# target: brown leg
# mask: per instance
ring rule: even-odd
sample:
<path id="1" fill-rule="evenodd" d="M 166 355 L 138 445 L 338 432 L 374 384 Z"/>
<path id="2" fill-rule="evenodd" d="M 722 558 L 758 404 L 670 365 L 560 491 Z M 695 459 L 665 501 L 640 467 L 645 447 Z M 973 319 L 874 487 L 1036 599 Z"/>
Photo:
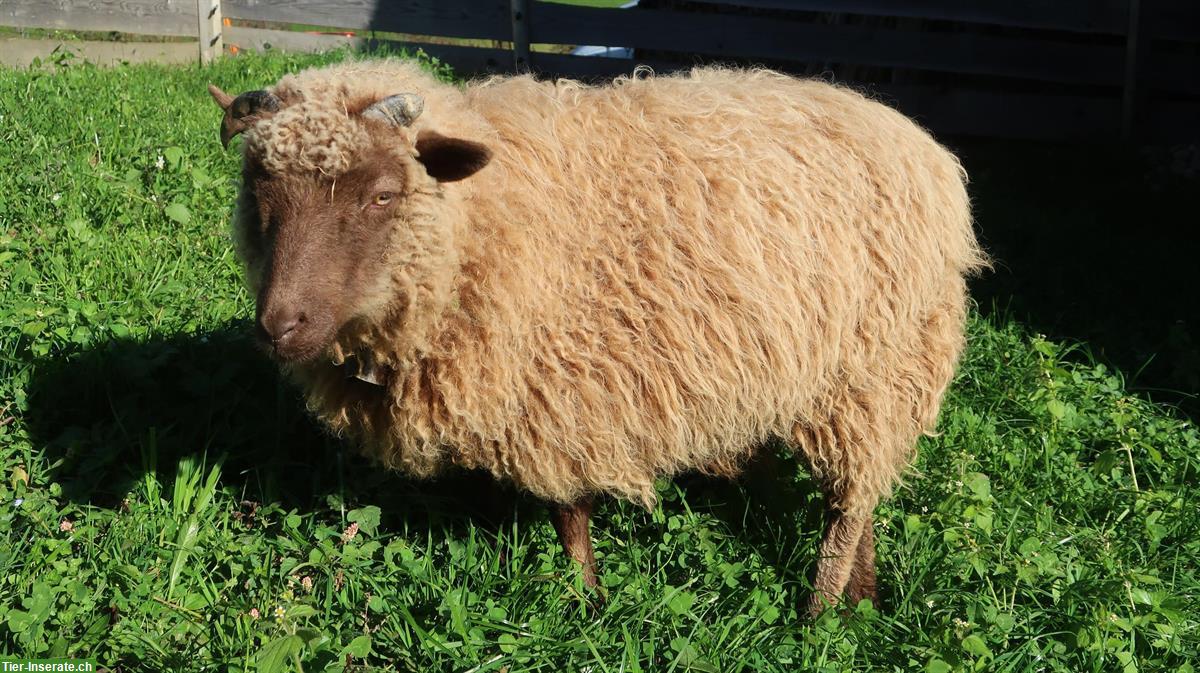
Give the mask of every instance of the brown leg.
<path id="1" fill-rule="evenodd" d="M 864 598 L 869 598 L 878 608 L 878 599 L 876 587 L 875 560 L 875 550 L 872 518 L 868 517 L 865 522 L 856 553 L 855 561 L 846 590 L 847 601 L 850 606 L 854 606 Z"/>
<path id="2" fill-rule="evenodd" d="M 551 506 L 551 517 L 560 541 L 566 554 L 582 566 L 584 583 L 590 587 L 597 587 L 596 563 L 589 529 L 593 503 L 590 496 L 569 505 L 555 504 Z"/>
<path id="3" fill-rule="evenodd" d="M 827 508 L 827 527 L 821 546 L 814 586 L 815 591 L 809 602 L 808 611 L 810 616 L 815 616 L 828 606 L 837 603 L 845 590 L 855 567 L 857 552 L 866 521 L 859 517 L 850 517 L 833 508 Z"/>

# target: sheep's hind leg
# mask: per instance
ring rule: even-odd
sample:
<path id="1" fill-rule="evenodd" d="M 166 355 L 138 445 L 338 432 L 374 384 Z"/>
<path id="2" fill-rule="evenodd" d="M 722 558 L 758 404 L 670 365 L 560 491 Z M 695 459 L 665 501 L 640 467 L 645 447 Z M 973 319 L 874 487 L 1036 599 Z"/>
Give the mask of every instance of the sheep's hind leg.
<path id="1" fill-rule="evenodd" d="M 875 542 L 873 532 L 873 520 L 869 515 L 864 522 L 855 557 L 854 565 L 845 591 L 848 605 L 854 606 L 864 598 L 870 599 L 878 607 L 875 565 Z"/>
<path id="2" fill-rule="evenodd" d="M 825 535 L 821 545 L 814 585 L 815 591 L 809 601 L 808 611 L 810 616 L 816 616 L 828 606 L 836 603 L 851 583 L 852 578 L 855 574 L 861 541 L 870 518 L 849 516 L 837 508 L 827 505 L 827 521 Z M 858 587 L 849 586 L 852 590 Z"/>
<path id="3" fill-rule="evenodd" d="M 596 564 L 590 532 L 590 519 L 593 508 L 593 499 L 589 497 L 568 505 L 557 504 L 551 505 L 551 517 L 562 546 L 567 555 L 582 566 L 584 583 L 593 588 L 598 585 L 596 570 Z"/>

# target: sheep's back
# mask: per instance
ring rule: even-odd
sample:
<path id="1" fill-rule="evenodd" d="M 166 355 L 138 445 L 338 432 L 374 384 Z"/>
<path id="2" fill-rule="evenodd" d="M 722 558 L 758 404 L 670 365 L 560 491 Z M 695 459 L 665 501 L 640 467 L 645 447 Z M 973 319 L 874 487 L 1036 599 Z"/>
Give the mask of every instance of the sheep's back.
<path id="1" fill-rule="evenodd" d="M 962 277 L 983 261 L 974 241 L 961 169 L 956 160 L 906 117 L 844 89 L 767 72 L 708 69 L 687 76 L 624 80 L 612 88 L 537 83 L 527 78 L 497 80 L 467 92 L 467 100 L 497 129 L 496 157 L 472 201 L 472 230 L 483 248 L 501 242 L 478 291 L 505 297 L 479 309 L 471 340 L 447 340 L 442 359 L 449 400 L 447 414 L 460 462 L 487 467 L 546 497 L 563 500 L 598 489 L 649 501 L 654 477 L 687 468 L 733 466 L 764 439 L 822 419 L 823 406 L 849 385 L 862 386 L 890 371 L 896 358 L 957 357 L 957 348 L 931 356 L 922 352 L 922 331 L 934 311 L 960 312 L 965 298 Z"/>

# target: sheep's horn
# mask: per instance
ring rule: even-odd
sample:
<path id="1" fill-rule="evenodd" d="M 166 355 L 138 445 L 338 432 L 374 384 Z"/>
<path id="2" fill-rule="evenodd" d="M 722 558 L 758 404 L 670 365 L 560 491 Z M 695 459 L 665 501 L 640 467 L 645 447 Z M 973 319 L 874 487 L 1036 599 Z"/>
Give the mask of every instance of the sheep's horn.
<path id="1" fill-rule="evenodd" d="M 282 107 L 282 103 L 275 95 L 264 90 L 258 90 L 243 93 L 234 98 L 214 85 L 209 85 L 209 92 L 217 103 L 225 112 L 220 131 L 220 136 L 223 147 L 227 148 L 230 141 L 233 137 L 249 128 L 250 124 L 263 114 L 276 112 Z"/>
<path id="2" fill-rule="evenodd" d="M 224 110 L 228 109 L 234 98 L 222 90 L 214 84 L 209 84 L 208 89 L 210 94 L 220 107 Z"/>
<path id="3" fill-rule="evenodd" d="M 379 101 L 364 110 L 363 117 L 384 121 L 399 126 L 406 126 L 411 125 L 423 110 L 423 99 L 420 95 L 409 93 L 403 93 L 390 96 Z"/>

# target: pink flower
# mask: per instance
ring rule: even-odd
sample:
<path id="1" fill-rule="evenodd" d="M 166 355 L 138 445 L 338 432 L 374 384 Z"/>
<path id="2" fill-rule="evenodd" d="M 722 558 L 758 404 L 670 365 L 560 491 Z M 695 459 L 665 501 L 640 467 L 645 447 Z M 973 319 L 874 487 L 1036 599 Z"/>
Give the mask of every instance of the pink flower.
<path id="1" fill-rule="evenodd" d="M 256 608 L 250 608 L 248 615 L 253 619 L 258 619 L 260 616 L 260 611 Z"/>
<path id="2" fill-rule="evenodd" d="M 313 581 L 311 577 L 306 575 L 302 578 L 301 582 L 302 586 L 306 592 L 311 592 L 313 589 Z"/>
<path id="3" fill-rule="evenodd" d="M 60 524 L 60 531 L 65 532 L 70 532 L 74 529 L 74 524 L 68 519 L 63 519 Z"/>
<path id="4" fill-rule="evenodd" d="M 355 538 L 359 530 L 359 526 L 357 523 L 353 523 L 348 527 L 346 528 L 341 537 L 343 543 L 347 543 Z"/>

